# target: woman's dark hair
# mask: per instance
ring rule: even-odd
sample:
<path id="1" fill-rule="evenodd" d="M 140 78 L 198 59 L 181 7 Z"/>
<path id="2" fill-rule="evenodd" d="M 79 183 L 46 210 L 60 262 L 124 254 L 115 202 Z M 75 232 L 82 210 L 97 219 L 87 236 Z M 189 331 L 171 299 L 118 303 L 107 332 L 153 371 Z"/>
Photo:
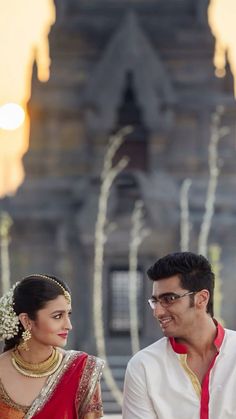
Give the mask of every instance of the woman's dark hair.
<path id="1" fill-rule="evenodd" d="M 34 274 L 29 276 L 28 276 L 21 280 L 14 290 L 13 298 L 14 304 L 14 310 L 17 315 L 21 313 L 27 313 L 31 320 L 36 320 L 37 316 L 37 312 L 45 307 L 48 302 L 55 299 L 60 295 L 64 295 L 63 290 L 70 291 L 67 285 L 61 280 L 54 276 L 48 275 Z M 10 339 L 5 341 L 4 352 L 8 350 L 13 348 L 20 343 L 22 335 L 24 329 L 20 322 L 18 335 L 17 335 Z"/>
<path id="2" fill-rule="evenodd" d="M 203 289 L 208 289 L 210 296 L 207 307 L 207 311 L 213 318 L 213 302 L 214 284 L 215 276 L 212 270 L 211 264 L 209 262 L 204 256 L 195 254 L 190 252 L 176 252 L 165 256 L 160 259 L 152 266 L 148 269 L 147 274 L 151 280 L 156 281 L 178 275 L 180 279 L 180 283 L 182 288 L 190 291 L 197 292 Z"/>

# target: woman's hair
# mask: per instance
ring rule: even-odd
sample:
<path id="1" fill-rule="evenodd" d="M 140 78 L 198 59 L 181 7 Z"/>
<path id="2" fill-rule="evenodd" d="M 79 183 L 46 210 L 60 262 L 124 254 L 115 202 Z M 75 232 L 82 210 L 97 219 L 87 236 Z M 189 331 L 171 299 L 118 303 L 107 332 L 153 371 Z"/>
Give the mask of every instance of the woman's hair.
<path id="1" fill-rule="evenodd" d="M 27 313 L 31 320 L 36 320 L 38 311 L 44 308 L 48 302 L 55 299 L 60 295 L 65 295 L 65 292 L 71 292 L 65 283 L 54 276 L 34 274 L 26 277 L 18 283 L 14 290 L 13 298 L 14 306 L 14 310 L 17 316 L 21 313 Z M 19 333 L 11 339 L 5 340 L 4 352 L 13 348 L 20 343 L 24 329 L 21 323 L 19 325 Z"/>

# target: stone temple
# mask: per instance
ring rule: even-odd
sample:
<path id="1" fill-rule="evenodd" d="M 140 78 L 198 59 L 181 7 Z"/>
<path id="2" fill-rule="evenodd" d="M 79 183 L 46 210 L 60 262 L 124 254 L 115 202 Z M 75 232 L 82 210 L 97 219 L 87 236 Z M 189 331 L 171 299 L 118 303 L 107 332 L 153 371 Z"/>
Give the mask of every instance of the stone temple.
<path id="1" fill-rule="evenodd" d="M 25 180 L 14 197 L 3 203 L 13 218 L 10 250 L 12 282 L 33 272 L 50 273 L 65 279 L 70 285 L 73 295 L 73 330 L 70 347 L 96 353 L 97 348 L 94 333 L 94 310 L 98 310 L 101 304 L 106 352 L 118 384 L 122 386 L 123 369 L 131 351 L 129 303 L 129 265 L 133 210 L 137 201 L 143 203 L 142 223 L 147 232 L 144 238 L 138 230 L 137 295 L 139 340 L 142 347 L 159 337 L 160 333 L 147 306 L 152 286 L 146 278 L 146 270 L 157 258 L 167 253 L 180 250 L 181 236 L 181 192 L 183 183 L 187 178 L 192 181 L 188 195 L 190 232 L 189 237 L 189 250 L 198 252 L 199 234 L 205 214 L 205 204 L 209 182 L 209 144 L 222 126 L 230 128 L 227 135 L 219 140 L 216 159 L 219 173 L 213 180 L 217 178 L 214 208 L 207 243 L 209 249 L 213 246 L 220 250 L 219 271 L 220 280 L 221 316 L 229 328 L 236 328 L 235 281 L 236 255 L 236 156 L 235 105 L 232 76 L 229 71 L 224 79 L 215 78 L 213 63 L 214 41 L 207 22 L 208 0 L 57 0 L 57 20 L 50 34 L 51 61 L 51 78 L 46 84 L 40 84 L 33 73 L 31 100 L 29 106 L 31 121 L 30 146 L 24 158 Z M 93 287 L 95 240 L 95 230 L 101 186 L 101 174 L 108 144 L 123 127 L 132 127 L 112 160 L 114 166 L 125 156 L 129 157 L 128 165 L 114 178 L 108 199 L 107 216 L 106 229 L 104 252 L 102 295 L 94 298 Z M 120 411 L 110 398 L 107 402 L 107 411 Z"/>

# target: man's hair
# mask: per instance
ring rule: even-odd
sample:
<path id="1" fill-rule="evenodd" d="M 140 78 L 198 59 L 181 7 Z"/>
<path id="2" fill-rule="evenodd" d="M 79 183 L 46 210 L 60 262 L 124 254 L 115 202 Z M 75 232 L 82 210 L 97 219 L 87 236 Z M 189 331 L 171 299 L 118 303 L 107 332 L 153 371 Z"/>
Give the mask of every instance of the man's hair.
<path id="1" fill-rule="evenodd" d="M 203 289 L 208 289 L 210 296 L 207 307 L 207 311 L 213 318 L 213 302 L 214 284 L 215 276 L 212 270 L 211 264 L 209 262 L 204 256 L 195 254 L 190 252 L 177 252 L 175 253 L 169 254 L 161 258 L 153 265 L 148 269 L 147 274 L 150 279 L 156 281 L 168 278 L 173 276 L 178 275 L 182 288 L 191 291 L 199 291 Z"/>

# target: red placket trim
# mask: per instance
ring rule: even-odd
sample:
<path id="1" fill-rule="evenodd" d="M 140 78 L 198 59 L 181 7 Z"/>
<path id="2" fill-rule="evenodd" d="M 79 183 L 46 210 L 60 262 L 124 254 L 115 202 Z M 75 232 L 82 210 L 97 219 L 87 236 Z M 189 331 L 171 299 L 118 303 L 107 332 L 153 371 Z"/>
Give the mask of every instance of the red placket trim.
<path id="1" fill-rule="evenodd" d="M 209 389 L 210 373 L 214 365 L 216 359 L 219 353 L 220 348 L 224 339 L 225 331 L 221 325 L 214 320 L 216 324 L 217 329 L 217 333 L 216 337 L 214 341 L 214 344 L 217 350 L 218 351 L 210 365 L 208 370 L 203 380 L 202 384 L 202 388 L 200 404 L 200 419 L 209 419 L 209 400 L 210 398 Z M 187 350 L 186 346 L 180 343 L 176 342 L 175 338 L 170 336 L 169 340 L 173 350 L 177 353 L 180 354 L 187 354 Z"/>
<path id="2" fill-rule="evenodd" d="M 209 405 L 210 395 L 209 391 L 210 373 L 213 367 L 217 357 L 219 355 L 219 351 L 224 338 L 225 332 L 224 328 L 219 324 L 217 324 L 217 335 L 214 341 L 214 343 L 218 352 L 216 354 L 203 380 L 202 385 L 201 399 L 200 412 L 200 419 L 209 419 Z"/>

